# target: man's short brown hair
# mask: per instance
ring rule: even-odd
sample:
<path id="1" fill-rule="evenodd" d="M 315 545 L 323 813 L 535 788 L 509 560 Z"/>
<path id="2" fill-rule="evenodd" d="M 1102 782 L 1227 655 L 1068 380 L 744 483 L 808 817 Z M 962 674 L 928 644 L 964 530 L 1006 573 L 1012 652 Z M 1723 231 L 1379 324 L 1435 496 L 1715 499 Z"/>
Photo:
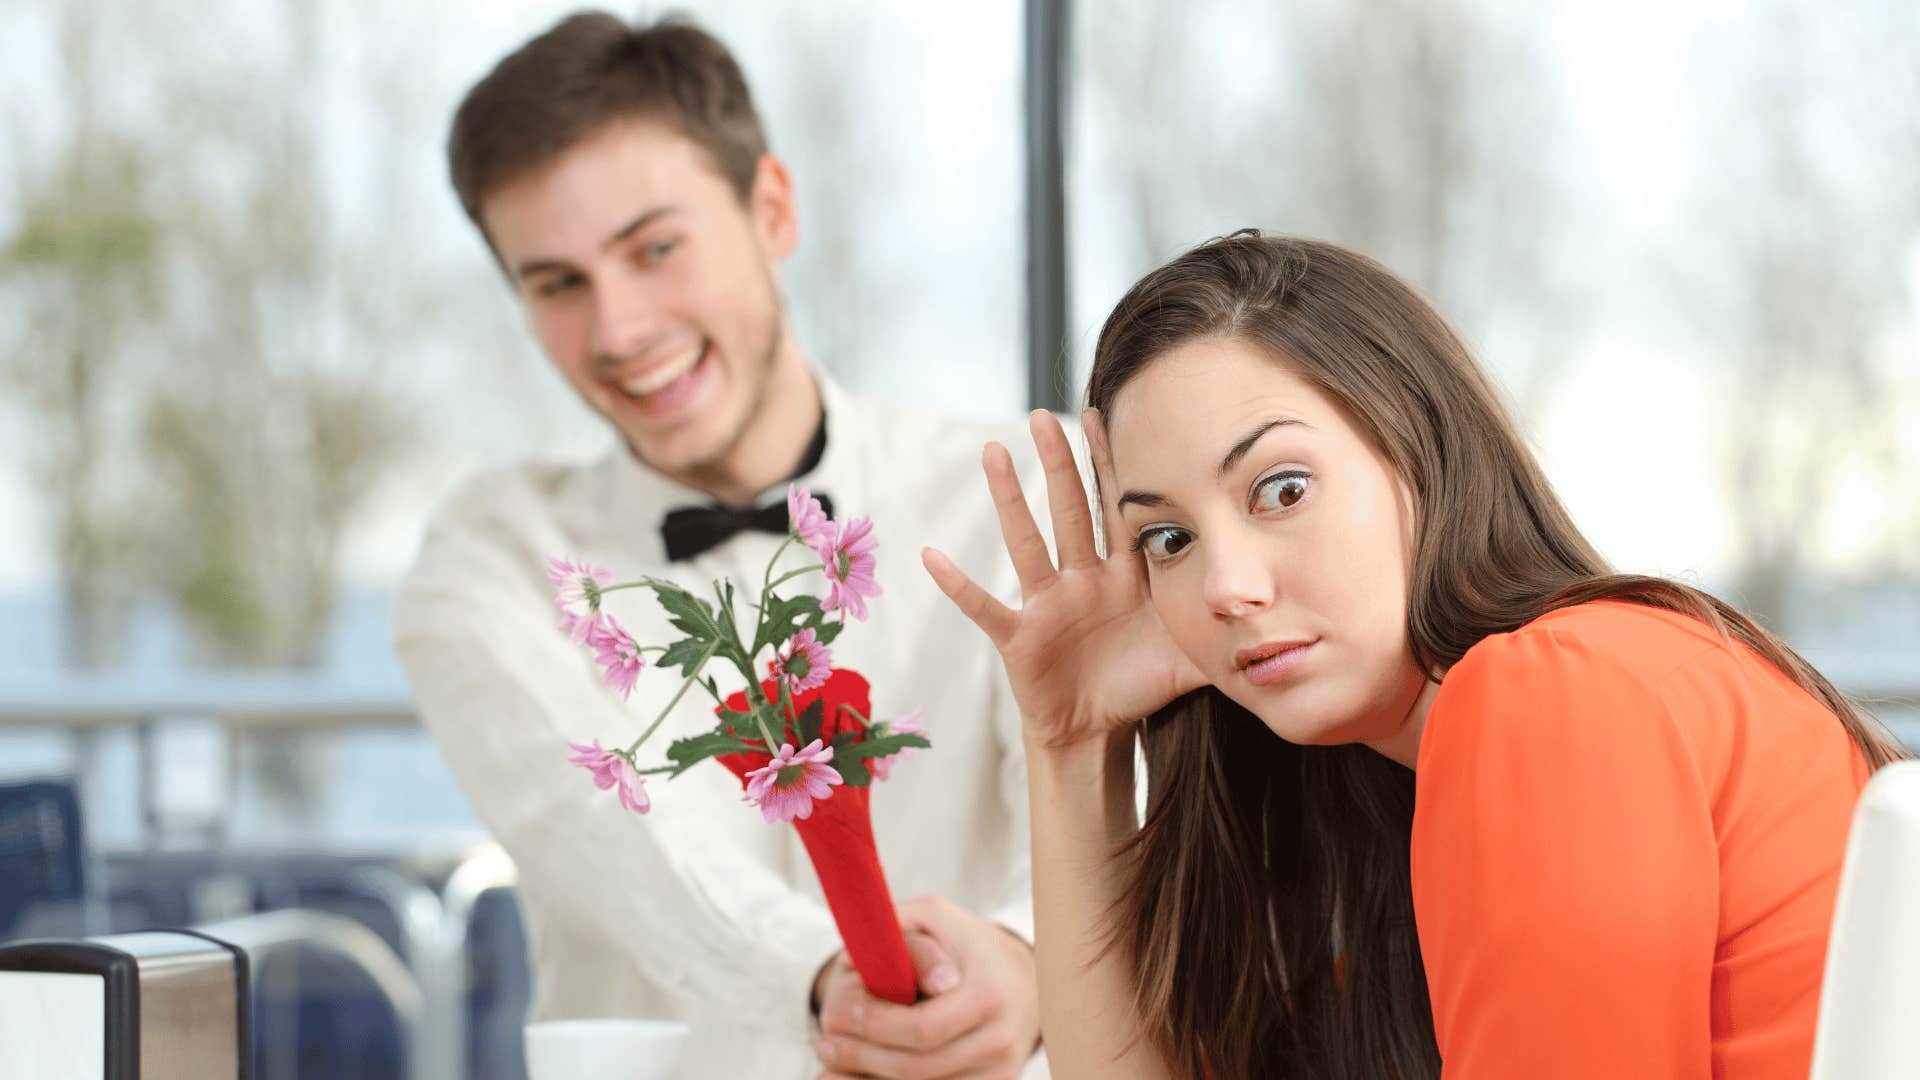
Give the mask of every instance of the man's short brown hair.
<path id="1" fill-rule="evenodd" d="M 606 12 L 581 12 L 567 17 L 508 56 L 468 92 L 455 114 L 447 148 L 452 182 L 467 214 L 484 232 L 480 203 L 490 193 L 549 164 L 572 146 L 617 121 L 636 118 L 664 120 L 701 147 L 744 202 L 767 143 L 742 71 L 723 44 L 682 16 L 668 16 L 647 26 L 633 26 Z"/>

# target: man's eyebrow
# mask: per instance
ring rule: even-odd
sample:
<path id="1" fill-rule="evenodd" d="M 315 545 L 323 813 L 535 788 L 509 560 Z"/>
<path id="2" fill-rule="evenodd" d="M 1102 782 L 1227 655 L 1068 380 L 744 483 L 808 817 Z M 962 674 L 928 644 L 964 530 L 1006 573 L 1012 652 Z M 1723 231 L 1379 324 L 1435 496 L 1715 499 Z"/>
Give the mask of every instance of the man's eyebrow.
<path id="1" fill-rule="evenodd" d="M 607 237 L 601 245 L 601 250 L 604 251 L 642 229 L 661 217 L 674 212 L 678 208 L 671 206 L 662 206 L 643 212 Z"/>
<path id="2" fill-rule="evenodd" d="M 1216 476 L 1222 478 L 1247 455 L 1263 436 L 1272 429 L 1283 426 L 1298 425 L 1304 427 L 1312 427 L 1303 421 L 1292 417 L 1279 417 L 1267 421 L 1257 426 L 1232 447 L 1219 463 Z"/>
<path id="3" fill-rule="evenodd" d="M 675 212 L 677 208 L 672 206 L 664 206 L 645 211 L 617 229 L 604 240 L 601 246 L 602 251 L 626 239 L 665 215 Z M 574 269 L 573 264 L 565 259 L 535 259 L 518 263 L 515 272 L 517 278 L 523 279 L 534 274 Z"/>

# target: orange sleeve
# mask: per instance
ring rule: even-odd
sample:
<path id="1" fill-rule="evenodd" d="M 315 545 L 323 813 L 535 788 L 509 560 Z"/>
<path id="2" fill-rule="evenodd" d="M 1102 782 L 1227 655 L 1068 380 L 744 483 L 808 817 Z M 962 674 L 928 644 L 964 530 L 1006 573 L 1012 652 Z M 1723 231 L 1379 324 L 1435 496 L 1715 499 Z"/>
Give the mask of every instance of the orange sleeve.
<path id="1" fill-rule="evenodd" d="M 1718 864 L 1709 797 L 1690 746 L 1631 656 L 1599 656 L 1580 639 L 1539 628 L 1484 640 L 1447 674 L 1426 726 L 1419 755 L 1412 865 L 1415 912 L 1445 1077 L 1457 1080 L 1709 1077 L 1711 980 L 1717 938 Z"/>

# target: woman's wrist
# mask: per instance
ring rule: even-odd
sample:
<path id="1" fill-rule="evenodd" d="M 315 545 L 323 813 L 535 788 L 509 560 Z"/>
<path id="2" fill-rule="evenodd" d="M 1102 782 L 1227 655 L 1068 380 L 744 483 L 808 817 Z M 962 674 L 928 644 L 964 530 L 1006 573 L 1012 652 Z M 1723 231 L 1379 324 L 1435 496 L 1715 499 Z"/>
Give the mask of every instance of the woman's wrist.
<path id="1" fill-rule="evenodd" d="M 1036 800 L 1045 800 L 1058 811 L 1113 838 L 1123 837 L 1139 827 L 1135 810 L 1135 745 L 1133 728 L 1127 727 L 1063 745 L 1030 738 L 1025 741 L 1031 793 Z"/>

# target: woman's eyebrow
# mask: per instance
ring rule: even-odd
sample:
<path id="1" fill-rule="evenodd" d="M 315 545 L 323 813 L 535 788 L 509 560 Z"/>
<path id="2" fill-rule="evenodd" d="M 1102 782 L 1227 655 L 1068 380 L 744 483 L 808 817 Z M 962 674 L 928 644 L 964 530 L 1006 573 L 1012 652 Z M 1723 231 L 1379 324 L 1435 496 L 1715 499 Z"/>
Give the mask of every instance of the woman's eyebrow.
<path id="1" fill-rule="evenodd" d="M 1217 477 L 1222 478 L 1247 455 L 1266 433 L 1278 427 L 1294 425 L 1311 428 L 1308 424 L 1297 418 L 1283 416 L 1266 421 L 1257 426 L 1230 449 L 1222 459 L 1217 469 Z"/>
<path id="2" fill-rule="evenodd" d="M 1312 425 L 1294 417 L 1283 416 L 1267 420 L 1258 425 L 1228 451 L 1217 468 L 1217 476 L 1222 478 L 1247 455 L 1265 434 L 1278 427 L 1295 425 L 1311 429 Z M 1116 510 L 1132 505 L 1150 508 L 1169 505 L 1171 500 L 1164 495 L 1139 489 L 1129 489 L 1120 496 L 1116 504 Z"/>

